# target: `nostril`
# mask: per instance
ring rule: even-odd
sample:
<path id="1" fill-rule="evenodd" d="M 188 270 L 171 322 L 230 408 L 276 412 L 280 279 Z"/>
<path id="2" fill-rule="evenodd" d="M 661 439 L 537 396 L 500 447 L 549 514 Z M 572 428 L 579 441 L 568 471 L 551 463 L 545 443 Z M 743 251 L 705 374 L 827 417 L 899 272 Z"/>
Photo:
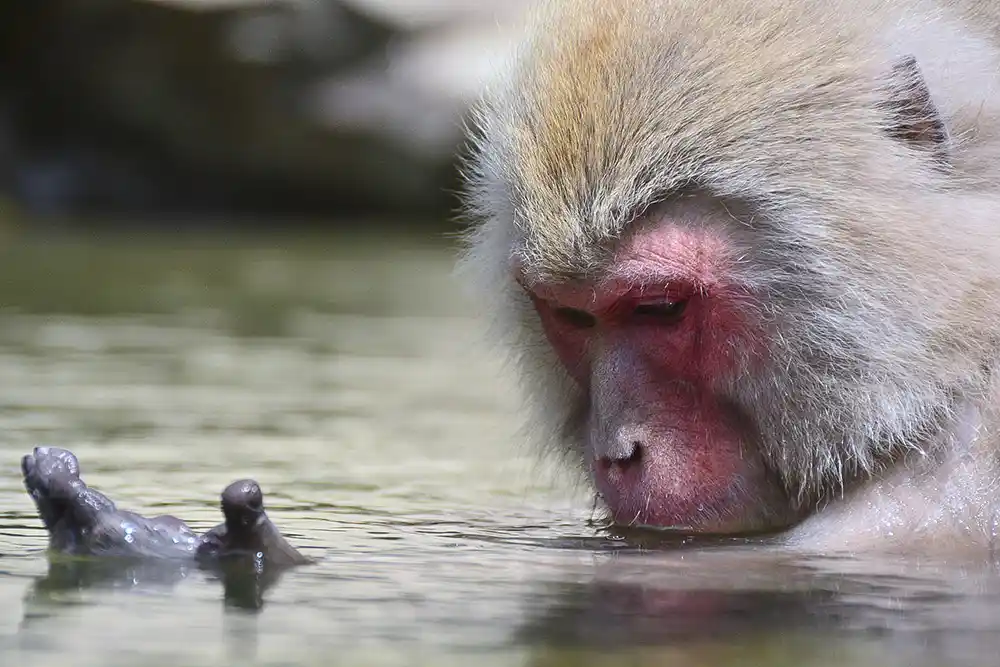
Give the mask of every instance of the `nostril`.
<path id="1" fill-rule="evenodd" d="M 628 449 L 629 451 L 616 455 L 606 455 L 599 458 L 598 463 L 602 469 L 607 470 L 615 467 L 623 470 L 637 465 L 642 461 L 643 453 L 643 448 L 640 442 L 634 440 Z"/>
<path id="2" fill-rule="evenodd" d="M 643 448 L 640 442 L 632 442 L 632 451 L 629 457 L 622 462 L 628 465 L 634 465 L 640 463 L 643 457 Z"/>

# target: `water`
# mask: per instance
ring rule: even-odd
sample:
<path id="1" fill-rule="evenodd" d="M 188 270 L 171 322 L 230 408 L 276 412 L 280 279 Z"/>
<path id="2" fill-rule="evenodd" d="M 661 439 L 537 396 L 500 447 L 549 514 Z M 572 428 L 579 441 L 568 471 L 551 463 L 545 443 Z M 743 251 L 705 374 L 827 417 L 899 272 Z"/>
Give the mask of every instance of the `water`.
<path id="1" fill-rule="evenodd" d="M 893 559 L 807 559 L 755 546 L 664 548 L 612 539 L 590 525 L 593 499 L 517 445 L 515 398 L 497 363 L 477 343 L 482 332 L 451 281 L 449 249 L 400 237 L 389 242 L 347 238 L 239 241 L 219 239 L 20 242 L 0 249 L 0 624 L 0 665 L 466 665 L 908 665 L 996 665 L 1000 648 L 1000 576 L 992 566 Z M 287 573 L 261 593 L 202 571 L 147 567 L 128 570 L 46 557 L 44 532 L 19 481 L 18 458 L 37 444 L 67 446 L 80 455 L 86 480 L 128 508 L 151 514 L 174 513 L 201 530 L 218 523 L 218 493 L 230 480 L 249 475 L 261 481 L 271 516 L 293 542 L 320 562 Z"/>

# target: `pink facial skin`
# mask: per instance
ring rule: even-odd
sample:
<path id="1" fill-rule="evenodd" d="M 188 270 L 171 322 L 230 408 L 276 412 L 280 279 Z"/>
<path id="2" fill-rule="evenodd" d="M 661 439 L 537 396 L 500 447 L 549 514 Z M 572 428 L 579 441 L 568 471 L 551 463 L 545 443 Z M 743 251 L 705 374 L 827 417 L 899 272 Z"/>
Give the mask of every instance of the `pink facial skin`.
<path id="1" fill-rule="evenodd" d="M 720 397 L 720 388 L 746 372 L 747 359 L 763 359 L 765 348 L 753 315 L 752 296 L 732 279 L 730 250 L 724 236 L 705 229 L 663 224 L 633 233 L 620 248 L 609 271 L 596 283 L 533 284 L 529 290 L 547 336 L 563 365 L 590 397 L 586 447 L 595 481 L 617 524 L 669 527 L 698 532 L 730 533 L 764 529 L 780 506 L 779 491 L 767 479 L 745 418 Z"/>

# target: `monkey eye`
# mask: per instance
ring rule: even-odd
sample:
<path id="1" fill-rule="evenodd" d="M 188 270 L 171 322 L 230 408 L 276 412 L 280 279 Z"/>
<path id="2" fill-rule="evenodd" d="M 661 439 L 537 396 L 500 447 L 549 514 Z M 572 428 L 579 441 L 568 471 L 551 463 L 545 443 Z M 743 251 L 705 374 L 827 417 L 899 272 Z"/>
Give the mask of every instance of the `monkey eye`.
<path id="1" fill-rule="evenodd" d="M 632 315 L 646 319 L 654 319 L 659 323 L 671 324 L 679 321 L 686 309 L 688 302 L 686 299 L 677 301 L 661 301 L 641 303 L 635 306 Z"/>
<path id="2" fill-rule="evenodd" d="M 565 307 L 558 307 L 553 309 L 553 314 L 560 320 L 571 327 L 579 329 L 588 329 L 596 326 L 597 320 L 593 315 L 585 311 L 577 309 Z"/>

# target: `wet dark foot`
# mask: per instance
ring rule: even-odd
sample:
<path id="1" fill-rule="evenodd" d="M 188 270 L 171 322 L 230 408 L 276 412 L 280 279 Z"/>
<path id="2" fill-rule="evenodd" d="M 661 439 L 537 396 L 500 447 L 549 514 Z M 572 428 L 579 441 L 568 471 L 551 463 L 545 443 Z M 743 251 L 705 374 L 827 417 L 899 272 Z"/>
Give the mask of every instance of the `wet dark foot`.
<path id="1" fill-rule="evenodd" d="M 70 451 L 54 448 L 40 447 L 22 458 L 21 465 L 24 484 L 29 494 L 34 501 L 44 524 L 50 531 L 65 523 L 73 520 L 74 499 L 86 488 L 79 477 L 79 462 Z"/>
<path id="2" fill-rule="evenodd" d="M 110 499 L 85 484 L 80 477 L 80 467 L 77 458 L 68 450 L 51 447 L 40 447 L 22 458 L 22 471 L 25 487 L 35 503 L 40 516 L 50 535 L 50 549 L 80 555 L 157 557 L 162 558 L 192 557 L 199 542 L 198 536 L 185 524 L 171 515 L 148 519 L 131 512 L 118 509 Z"/>
<path id="3" fill-rule="evenodd" d="M 306 563 L 310 561 L 288 543 L 264 512 L 262 491 L 256 481 L 247 479 L 233 482 L 221 494 L 221 508 L 226 521 L 204 535 L 198 551 L 201 558 L 218 558 L 247 557 L 252 559 L 259 565 L 268 565 L 282 567 Z"/>
<path id="4" fill-rule="evenodd" d="M 223 490 L 221 506 L 226 521 L 199 538 L 183 521 L 171 516 L 146 518 L 132 512 L 117 509 L 110 499 L 85 484 L 80 477 L 80 467 L 77 458 L 69 450 L 40 446 L 21 460 L 25 487 L 35 503 L 40 516 L 50 535 L 50 548 L 66 553 L 105 556 L 134 556 L 148 558 L 198 558 L 204 562 L 239 556 L 249 556 L 257 569 L 264 566 L 285 567 L 309 562 L 280 533 L 264 512 L 262 491 L 254 480 L 238 480 Z"/>

